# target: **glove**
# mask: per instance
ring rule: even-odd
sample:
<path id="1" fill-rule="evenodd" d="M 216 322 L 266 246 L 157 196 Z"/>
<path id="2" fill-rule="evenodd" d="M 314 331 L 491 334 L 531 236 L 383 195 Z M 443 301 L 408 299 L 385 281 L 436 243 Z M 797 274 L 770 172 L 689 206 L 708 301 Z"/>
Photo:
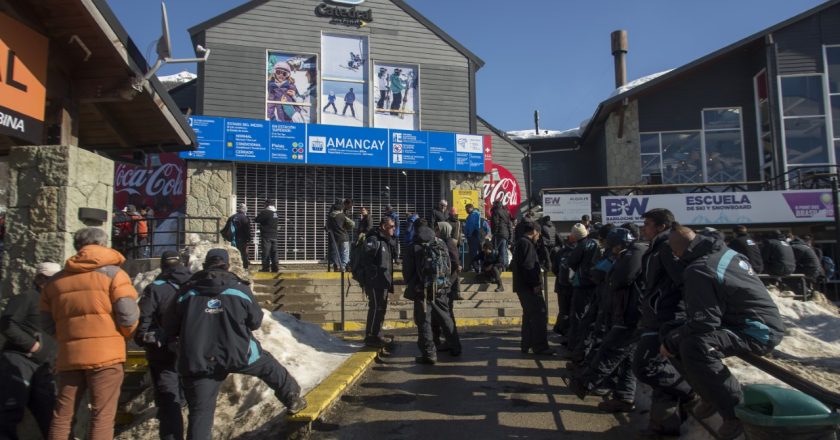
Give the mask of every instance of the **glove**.
<path id="1" fill-rule="evenodd" d="M 148 332 L 143 335 L 143 342 L 146 344 L 159 348 L 162 346 L 160 341 L 157 339 L 156 334 L 155 332 Z"/>

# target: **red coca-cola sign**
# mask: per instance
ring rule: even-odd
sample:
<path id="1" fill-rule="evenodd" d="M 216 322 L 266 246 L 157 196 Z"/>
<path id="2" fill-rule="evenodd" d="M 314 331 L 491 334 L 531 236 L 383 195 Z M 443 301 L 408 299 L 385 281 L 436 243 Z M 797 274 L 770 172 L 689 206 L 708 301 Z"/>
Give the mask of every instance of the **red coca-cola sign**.
<path id="1" fill-rule="evenodd" d="M 169 217 L 173 213 L 183 213 L 185 209 L 186 165 L 185 161 L 178 157 L 178 153 L 164 153 L 160 154 L 147 155 L 145 166 L 138 166 L 130 164 L 118 163 L 115 170 L 114 197 L 115 209 L 120 210 L 130 203 L 139 209 L 144 205 L 154 210 L 154 217 L 159 218 Z"/>
<path id="2" fill-rule="evenodd" d="M 494 163 L 491 168 L 490 172 L 485 176 L 483 187 L 483 196 L 485 203 L 486 216 L 490 218 L 490 211 L 494 202 L 498 201 L 509 210 L 512 219 L 516 217 L 521 199 L 520 186 L 518 182 L 512 173 L 502 166 Z"/>

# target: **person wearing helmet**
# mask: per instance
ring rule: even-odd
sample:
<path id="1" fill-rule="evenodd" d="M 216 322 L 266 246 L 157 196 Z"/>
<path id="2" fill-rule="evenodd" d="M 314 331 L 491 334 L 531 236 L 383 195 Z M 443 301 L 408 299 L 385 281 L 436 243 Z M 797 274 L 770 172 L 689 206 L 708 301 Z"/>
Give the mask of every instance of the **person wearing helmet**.
<path id="1" fill-rule="evenodd" d="M 275 121 L 291 121 L 296 109 L 294 105 L 283 105 L 282 102 L 295 102 L 299 93 L 292 75 L 292 69 L 288 62 L 281 61 L 274 64 L 272 74 L 267 84 L 268 92 L 267 119 Z"/>
<path id="2" fill-rule="evenodd" d="M 637 238 L 630 230 L 623 228 L 614 228 L 607 236 L 605 242 L 607 252 L 615 262 L 607 277 L 606 282 L 610 297 L 610 319 L 612 327 L 604 337 L 602 342 L 592 360 L 569 381 L 569 388 L 582 399 L 610 378 L 614 378 L 612 398 L 598 404 L 599 409 L 608 412 L 631 412 L 634 408 L 636 381 L 632 369 L 632 355 L 637 343 L 636 328 L 639 317 L 638 306 L 639 296 L 641 292 L 642 257 L 647 250 L 648 245 L 637 242 Z"/>

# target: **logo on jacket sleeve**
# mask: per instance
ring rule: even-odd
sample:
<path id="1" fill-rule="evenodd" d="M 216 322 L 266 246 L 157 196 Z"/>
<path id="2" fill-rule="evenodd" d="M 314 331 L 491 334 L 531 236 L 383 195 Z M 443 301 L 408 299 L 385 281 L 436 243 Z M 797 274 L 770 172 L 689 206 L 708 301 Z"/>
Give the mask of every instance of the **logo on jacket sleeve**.
<path id="1" fill-rule="evenodd" d="M 743 260 L 739 261 L 739 267 L 750 275 L 754 275 L 754 272 L 751 266 L 747 261 Z"/>
<path id="2" fill-rule="evenodd" d="M 205 309 L 205 313 L 212 314 L 217 314 L 223 311 L 222 305 L 222 301 L 219 299 L 210 299 L 207 303 L 207 308 Z"/>

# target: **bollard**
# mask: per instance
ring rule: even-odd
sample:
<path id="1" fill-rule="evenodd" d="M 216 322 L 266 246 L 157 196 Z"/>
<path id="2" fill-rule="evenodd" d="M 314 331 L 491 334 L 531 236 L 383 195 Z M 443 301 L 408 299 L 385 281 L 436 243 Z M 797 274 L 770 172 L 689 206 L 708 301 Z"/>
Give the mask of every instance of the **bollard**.
<path id="1" fill-rule="evenodd" d="M 345 289 L 345 271 L 343 267 L 340 274 L 341 276 L 341 290 L 340 296 L 341 298 L 340 303 L 341 311 L 340 309 L 341 330 L 344 331 L 345 329 L 345 293 L 344 295 Z"/>

